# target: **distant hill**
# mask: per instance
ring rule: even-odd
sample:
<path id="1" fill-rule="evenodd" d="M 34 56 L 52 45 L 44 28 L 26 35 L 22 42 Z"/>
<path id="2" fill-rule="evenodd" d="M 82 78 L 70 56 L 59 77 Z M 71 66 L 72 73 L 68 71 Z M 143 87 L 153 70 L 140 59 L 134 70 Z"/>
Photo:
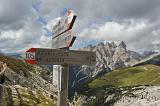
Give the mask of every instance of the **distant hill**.
<path id="1" fill-rule="evenodd" d="M 151 58 L 150 58 L 147 60 L 143 62 L 141 62 L 135 65 L 136 66 L 145 65 L 146 64 L 150 64 L 159 65 L 160 67 L 160 54 L 158 54 L 156 55 Z"/>
<path id="2" fill-rule="evenodd" d="M 4 55 L 9 56 L 19 59 L 17 58 L 21 58 L 21 54 L 17 53 L 7 53 Z"/>
<path id="3" fill-rule="evenodd" d="M 144 65 L 142 66 L 138 66 L 126 68 L 118 69 L 106 74 L 101 76 L 101 77 L 95 79 L 89 83 L 88 84 L 89 88 L 95 88 L 102 87 L 108 85 L 110 85 L 118 87 L 130 86 L 139 85 L 160 85 L 160 66 L 152 65 Z"/>

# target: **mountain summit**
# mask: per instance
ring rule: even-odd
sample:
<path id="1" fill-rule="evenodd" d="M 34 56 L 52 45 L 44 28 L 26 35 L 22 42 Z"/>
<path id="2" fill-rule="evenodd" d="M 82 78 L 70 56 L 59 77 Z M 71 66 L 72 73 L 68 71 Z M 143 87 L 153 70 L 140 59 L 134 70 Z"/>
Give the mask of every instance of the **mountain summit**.
<path id="1" fill-rule="evenodd" d="M 122 42 L 121 40 L 121 44 L 120 42 L 119 47 L 125 49 L 126 51 L 126 45 L 123 40 Z"/>
<path id="2" fill-rule="evenodd" d="M 121 67 L 131 66 L 138 61 L 144 58 L 143 57 L 142 55 L 138 53 L 133 51 L 127 50 L 127 47 L 124 41 L 121 41 L 119 45 L 117 45 L 113 42 L 108 42 L 104 44 L 103 42 L 102 42 L 95 46 L 90 45 L 86 47 L 83 49 L 81 50 L 95 51 L 96 53 L 96 57 L 97 61 L 96 66 L 92 66 L 94 67 L 90 74 L 91 75 L 95 76 L 96 75 L 100 72 L 105 71 L 110 71 L 117 68 L 123 68 Z"/>

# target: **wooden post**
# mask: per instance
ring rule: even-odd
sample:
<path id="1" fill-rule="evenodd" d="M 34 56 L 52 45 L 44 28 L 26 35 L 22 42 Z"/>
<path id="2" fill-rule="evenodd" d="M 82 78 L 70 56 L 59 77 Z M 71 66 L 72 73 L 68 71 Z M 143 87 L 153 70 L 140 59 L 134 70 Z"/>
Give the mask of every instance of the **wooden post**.
<path id="1" fill-rule="evenodd" d="M 58 73 L 58 77 L 57 75 L 58 78 L 58 82 L 59 81 L 57 86 L 58 88 L 57 104 L 57 106 L 68 106 L 68 87 L 69 73 L 69 65 L 65 64 L 64 65 L 60 65 L 61 68 L 58 68 L 59 73 L 60 71 L 60 76 Z M 69 50 L 69 47 L 65 48 L 62 49 L 66 50 Z M 54 68 L 54 65 L 53 66 Z M 54 72 L 54 69 L 53 70 Z"/>
<path id="2" fill-rule="evenodd" d="M 67 65 L 62 65 L 61 68 L 62 66 L 61 75 L 61 90 L 62 91 L 58 92 L 58 97 L 57 106 L 68 106 L 68 87 L 69 73 L 69 66 Z"/>

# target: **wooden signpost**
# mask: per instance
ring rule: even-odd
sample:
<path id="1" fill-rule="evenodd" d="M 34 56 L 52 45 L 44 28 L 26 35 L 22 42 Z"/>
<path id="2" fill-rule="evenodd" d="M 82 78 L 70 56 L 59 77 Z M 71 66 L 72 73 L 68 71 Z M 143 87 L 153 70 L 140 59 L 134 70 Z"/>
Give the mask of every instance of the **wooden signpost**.
<path id="1" fill-rule="evenodd" d="M 53 33 L 54 35 L 52 39 L 52 49 L 38 48 L 32 48 L 26 51 L 24 57 L 27 62 L 33 64 L 42 64 L 46 65 L 49 64 L 53 64 L 53 84 L 57 89 L 58 93 L 58 97 L 57 106 L 68 106 L 68 90 L 69 70 L 69 65 L 94 65 L 96 62 L 96 54 L 95 52 L 83 51 L 79 51 L 69 50 L 69 47 L 71 47 L 76 37 L 72 35 L 72 34 L 71 30 L 75 21 L 76 17 L 76 16 L 72 10 L 69 10 L 53 28 Z"/>
<path id="2" fill-rule="evenodd" d="M 58 65 L 62 65 L 66 64 L 71 65 L 94 65 L 96 61 L 96 56 L 95 58 L 96 53 L 95 52 L 83 51 L 68 50 L 60 49 L 52 49 L 36 48 L 32 48 L 30 49 L 26 52 L 26 57 L 23 57 L 27 60 L 26 61 L 32 64 L 41 64 L 46 65 L 51 64 Z"/>

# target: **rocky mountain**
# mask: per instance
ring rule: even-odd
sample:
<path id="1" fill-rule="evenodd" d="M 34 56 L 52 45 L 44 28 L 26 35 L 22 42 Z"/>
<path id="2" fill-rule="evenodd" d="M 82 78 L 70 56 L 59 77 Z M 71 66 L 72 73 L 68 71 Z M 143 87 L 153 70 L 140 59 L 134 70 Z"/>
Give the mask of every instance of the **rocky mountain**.
<path id="1" fill-rule="evenodd" d="M 137 105 L 144 106 L 158 106 L 160 103 L 160 86 L 151 86 L 145 87 L 147 86 L 142 86 L 138 88 L 142 88 L 138 90 L 136 90 L 131 92 L 130 95 L 124 94 L 122 98 L 115 103 L 114 102 L 114 106 L 125 106 L 123 105 L 132 106 L 139 106 Z M 133 94 L 134 96 L 131 95 Z"/>
<path id="2" fill-rule="evenodd" d="M 119 68 L 128 67 L 128 66 L 132 66 L 137 62 L 155 53 L 153 52 L 148 52 L 148 55 L 145 51 L 145 54 L 141 54 L 134 51 L 128 50 L 127 51 L 127 46 L 122 40 L 119 45 L 117 45 L 113 42 L 109 43 L 107 42 L 106 44 L 102 43 L 100 43 L 96 46 L 94 46 L 90 45 L 86 47 L 83 49 L 81 50 L 94 51 L 96 52 L 97 62 L 95 67 L 92 68 L 94 69 L 89 75 L 95 76 L 101 72 L 102 70 L 109 71 Z"/>
<path id="3" fill-rule="evenodd" d="M 123 41 L 118 44 L 120 45 L 118 45 L 113 42 L 109 43 L 110 42 L 104 43 L 102 42 L 95 46 L 90 45 L 80 50 L 85 51 L 95 51 L 96 53 L 96 59 L 97 61 L 95 66 L 85 66 L 70 67 L 70 77 L 71 75 L 70 81 L 70 85 L 73 89 L 74 87 L 75 86 L 81 84 L 87 79 L 92 77 L 96 77 L 97 76 L 102 75 L 105 73 L 110 72 L 115 69 L 119 68 L 130 67 L 128 66 L 133 66 L 138 63 L 142 60 L 154 54 L 156 54 L 156 52 L 145 52 L 145 54 L 141 53 L 141 54 L 137 52 L 129 50 L 127 50 L 127 46 Z"/>
<path id="4" fill-rule="evenodd" d="M 14 103 L 15 105 L 16 106 L 24 104 L 22 105 L 27 106 L 34 106 L 32 105 L 39 106 L 48 106 L 55 105 L 56 95 L 57 91 L 56 93 L 55 87 L 52 84 L 52 74 L 49 70 L 48 72 L 48 68 L 44 66 L 35 66 L 28 64 L 22 60 L 16 59 L 8 56 L 0 55 L 0 62 L 1 64 L 5 63 L 7 67 L 3 73 L 5 79 L 5 83 L 0 85 L 3 87 L 3 100 L 4 106 L 13 106 Z"/>
<path id="5" fill-rule="evenodd" d="M 96 95 L 94 95 L 95 93 L 94 94 L 89 96 L 90 95 L 77 94 L 74 96 L 73 101 L 69 104 L 72 106 L 159 106 L 160 100 L 160 86 L 136 86 L 132 87 L 127 87 L 115 88 L 109 87 L 105 89 L 101 89 L 104 91 L 107 91 L 105 92 L 100 91 L 100 93 Z M 97 92 L 99 91 L 94 91 Z"/>

